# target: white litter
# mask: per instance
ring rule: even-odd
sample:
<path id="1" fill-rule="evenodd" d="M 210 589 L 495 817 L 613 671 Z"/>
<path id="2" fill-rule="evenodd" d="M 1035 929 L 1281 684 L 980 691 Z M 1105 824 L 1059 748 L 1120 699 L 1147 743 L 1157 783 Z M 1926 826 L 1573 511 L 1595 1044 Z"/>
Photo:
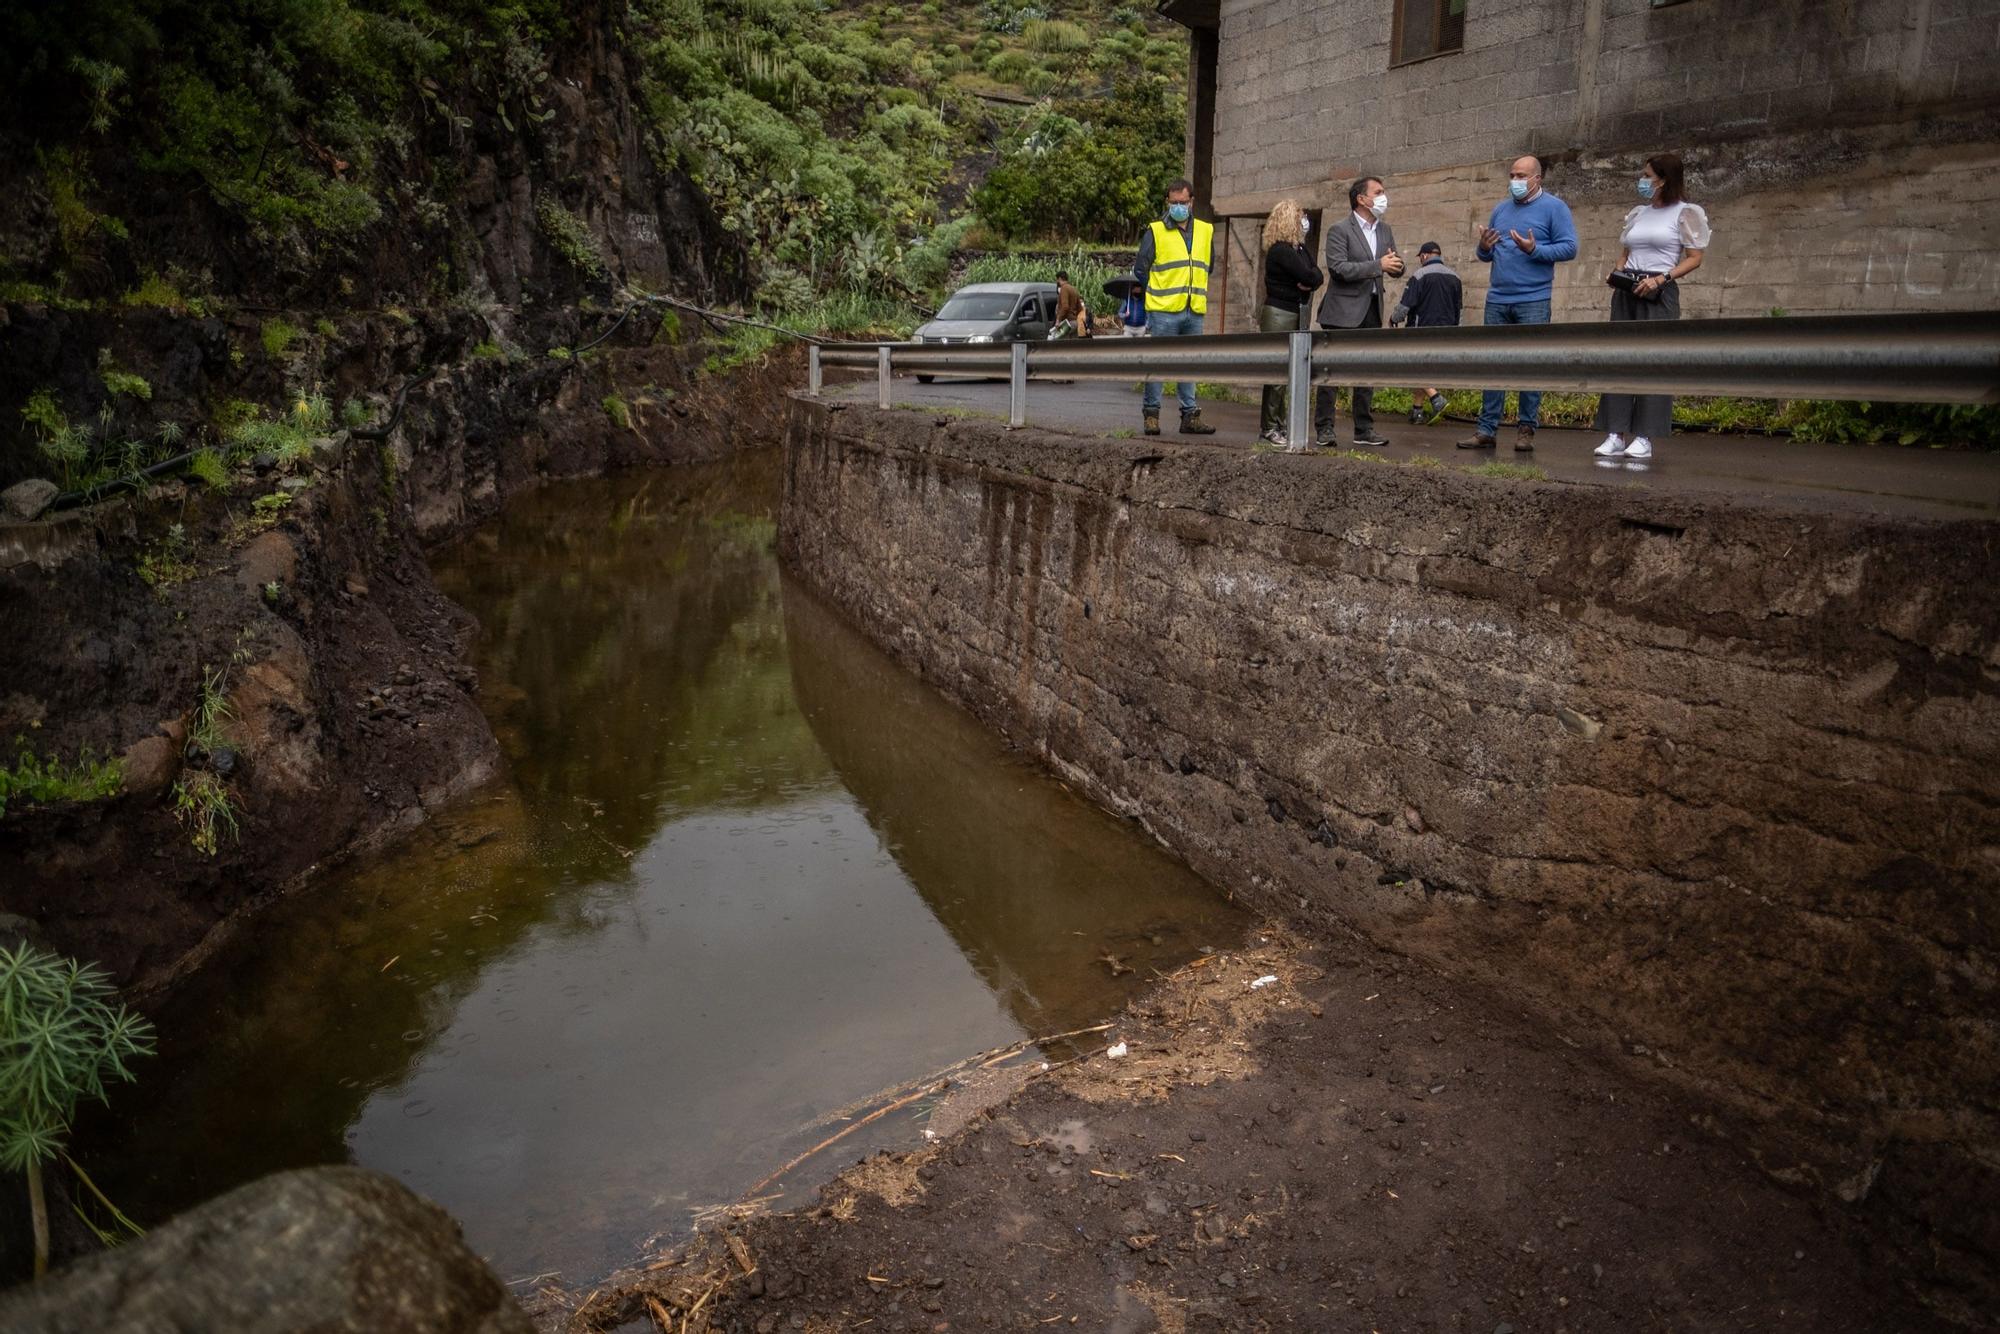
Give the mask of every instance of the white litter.
<path id="1" fill-rule="evenodd" d="M 1265 986 L 1275 983 L 1280 979 L 1275 975 L 1264 975 L 1249 983 L 1250 989 L 1259 989 Z"/>
<path id="2" fill-rule="evenodd" d="M 1105 1055 L 1114 1059 L 1123 1057 L 1128 1054 L 1128 1044 L 1122 1041 L 1107 1048 Z"/>

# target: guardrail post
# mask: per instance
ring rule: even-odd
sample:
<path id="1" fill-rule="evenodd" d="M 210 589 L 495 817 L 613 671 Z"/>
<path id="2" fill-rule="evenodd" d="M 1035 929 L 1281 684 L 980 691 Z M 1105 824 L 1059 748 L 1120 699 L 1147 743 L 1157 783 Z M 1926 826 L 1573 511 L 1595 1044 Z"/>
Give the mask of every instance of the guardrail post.
<path id="1" fill-rule="evenodd" d="M 1303 452 L 1308 448 L 1312 430 L 1311 371 L 1312 334 L 1305 329 L 1291 333 L 1288 346 L 1288 411 L 1287 430 L 1290 452 Z"/>
<path id="2" fill-rule="evenodd" d="M 891 407 L 891 391 L 892 375 L 891 350 L 888 345 L 878 347 L 878 408 L 886 410 Z"/>
<path id="3" fill-rule="evenodd" d="M 1017 340 L 1011 346 L 1010 391 L 1010 427 L 1019 428 L 1025 426 L 1027 382 L 1027 343 Z"/>
<path id="4" fill-rule="evenodd" d="M 808 388 L 809 395 L 816 397 L 821 394 L 823 385 L 823 375 L 821 359 L 821 348 L 817 342 L 808 346 L 809 373 Z"/>

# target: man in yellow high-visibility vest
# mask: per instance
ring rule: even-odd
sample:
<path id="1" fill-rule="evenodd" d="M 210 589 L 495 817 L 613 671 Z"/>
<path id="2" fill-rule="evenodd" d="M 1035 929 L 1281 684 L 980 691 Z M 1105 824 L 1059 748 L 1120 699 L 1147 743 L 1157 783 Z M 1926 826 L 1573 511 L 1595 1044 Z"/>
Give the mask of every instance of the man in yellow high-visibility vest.
<path id="1" fill-rule="evenodd" d="M 1182 178 L 1168 188 L 1164 220 L 1154 220 L 1140 240 L 1134 268 L 1135 276 L 1144 286 L 1148 336 L 1157 338 L 1202 334 L 1213 248 L 1213 224 L 1192 217 L 1192 185 Z M 1212 435 L 1216 429 L 1202 421 L 1196 400 L 1194 379 L 1177 381 L 1181 434 Z M 1143 407 L 1145 435 L 1160 435 L 1161 381 L 1148 381 L 1144 385 Z"/>

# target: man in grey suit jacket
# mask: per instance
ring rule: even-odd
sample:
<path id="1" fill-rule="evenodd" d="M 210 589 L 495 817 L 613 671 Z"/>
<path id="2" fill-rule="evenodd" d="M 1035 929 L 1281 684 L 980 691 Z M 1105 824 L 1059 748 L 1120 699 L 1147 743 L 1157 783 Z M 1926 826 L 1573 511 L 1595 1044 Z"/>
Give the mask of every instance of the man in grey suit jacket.
<path id="1" fill-rule="evenodd" d="M 1383 220 L 1389 202 L 1379 177 L 1364 177 L 1353 182 L 1348 191 L 1350 211 L 1344 219 L 1326 226 L 1323 245 L 1327 283 L 1319 309 L 1319 325 L 1326 329 L 1380 328 L 1383 324 L 1385 278 L 1401 276 L 1406 266 L 1394 248 L 1393 232 Z M 1372 387 L 1353 388 L 1354 442 L 1358 445 L 1385 445 L 1389 442 L 1374 431 L 1372 415 Z M 1335 443 L 1334 426 L 1337 389 L 1323 385 L 1316 392 L 1314 411 L 1316 442 L 1324 446 Z"/>

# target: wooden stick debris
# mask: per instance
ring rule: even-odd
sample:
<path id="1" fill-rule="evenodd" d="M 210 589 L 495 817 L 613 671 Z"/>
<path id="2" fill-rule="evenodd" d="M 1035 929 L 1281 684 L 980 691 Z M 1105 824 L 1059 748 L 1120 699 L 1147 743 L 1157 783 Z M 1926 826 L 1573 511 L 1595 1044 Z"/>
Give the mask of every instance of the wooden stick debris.
<path id="1" fill-rule="evenodd" d="M 943 1091 L 949 1085 L 942 1083 L 918 1089 L 854 1122 L 790 1160 L 750 1188 L 748 1194 L 755 1195 L 813 1156 L 866 1125 L 925 1096 Z"/>

